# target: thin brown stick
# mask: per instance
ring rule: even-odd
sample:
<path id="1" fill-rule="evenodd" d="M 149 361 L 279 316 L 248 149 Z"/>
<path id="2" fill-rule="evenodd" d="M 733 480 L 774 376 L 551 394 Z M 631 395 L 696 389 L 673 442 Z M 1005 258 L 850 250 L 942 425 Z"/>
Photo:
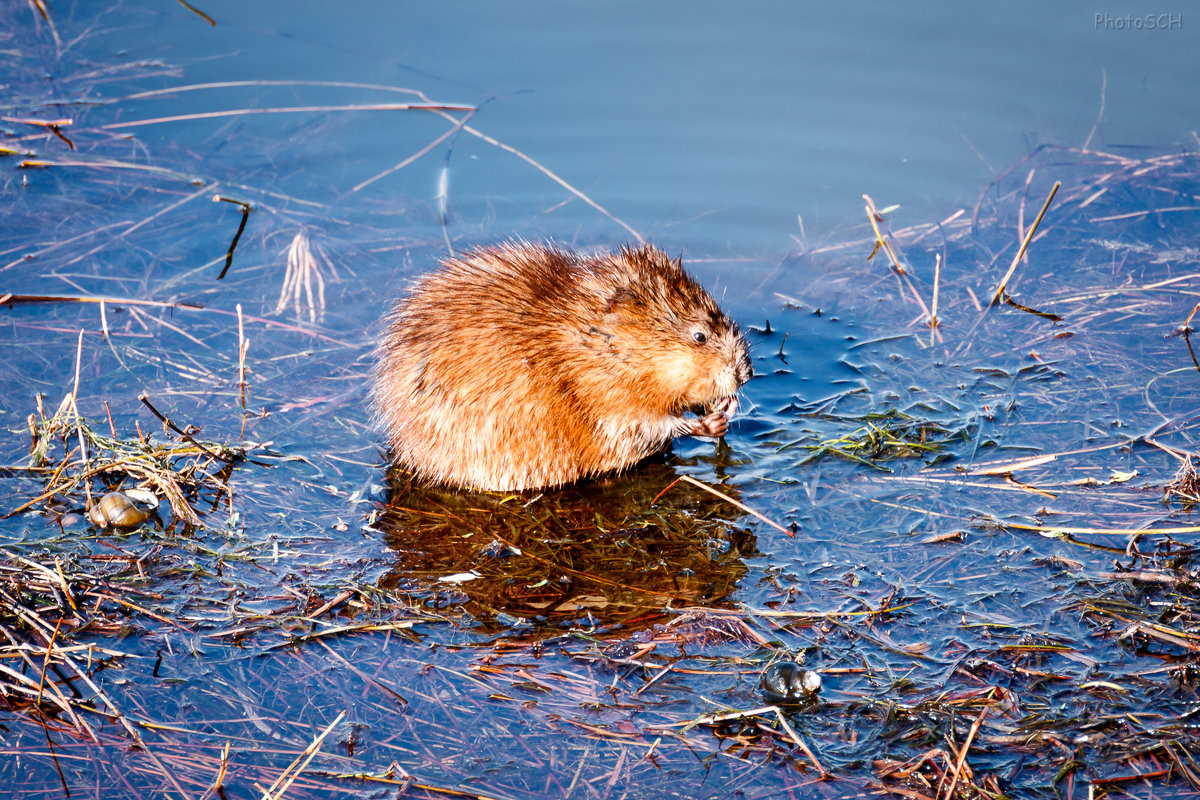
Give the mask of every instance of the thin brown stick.
<path id="1" fill-rule="evenodd" d="M 39 680 L 38 695 L 37 693 L 36 703 L 39 707 L 42 701 L 45 684 L 46 672 L 49 666 L 51 658 L 54 653 L 54 645 L 62 625 L 66 617 L 61 617 L 57 623 L 47 645 Z"/>
<path id="2" fill-rule="evenodd" d="M 177 0 L 177 2 L 185 8 L 197 15 L 209 23 L 211 27 L 216 27 L 216 22 L 212 17 L 189 3 L 185 0 Z"/>
<path id="3" fill-rule="evenodd" d="M 174 423 L 155 408 L 150 402 L 147 394 L 144 392 L 138 396 L 139 401 L 143 403 L 155 416 L 178 435 L 212 458 L 225 463 L 233 463 L 234 459 L 216 454 L 209 450 L 190 435 L 178 427 Z"/>
<path id="4" fill-rule="evenodd" d="M 1032 225 L 1026 233 L 1020 246 L 1008 270 L 995 290 L 989 303 L 989 307 L 997 303 L 1005 291 L 1008 283 L 1015 271 L 1052 201 L 1061 185 L 1061 181 L 1056 181 Z"/>

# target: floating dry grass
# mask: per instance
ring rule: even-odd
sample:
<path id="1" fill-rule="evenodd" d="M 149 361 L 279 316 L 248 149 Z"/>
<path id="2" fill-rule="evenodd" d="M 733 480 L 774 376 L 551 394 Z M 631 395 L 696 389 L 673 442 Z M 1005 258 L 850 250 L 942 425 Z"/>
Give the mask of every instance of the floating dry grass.
<path id="1" fill-rule="evenodd" d="M 123 488 L 149 488 L 168 502 L 175 518 L 169 525 L 182 524 L 185 528 L 201 525 L 201 518 L 195 509 L 196 502 L 206 501 L 213 510 L 223 499 L 228 510 L 233 511 L 233 492 L 226 482 L 232 470 L 258 445 L 202 442 L 161 415 L 143 396 L 143 401 L 162 421 L 163 437 L 144 433 L 138 425 L 136 437 L 120 437 L 110 416 L 107 435 L 96 424 L 78 415 L 74 392 L 67 395 L 53 414 L 48 415 L 39 394 L 36 413 L 29 415 L 30 454 L 26 472 L 45 476 L 45 491 L 7 513 L 8 517 L 39 505 L 48 513 L 61 514 L 77 508 L 99 494 L 92 487 L 101 485 L 105 491 Z"/>

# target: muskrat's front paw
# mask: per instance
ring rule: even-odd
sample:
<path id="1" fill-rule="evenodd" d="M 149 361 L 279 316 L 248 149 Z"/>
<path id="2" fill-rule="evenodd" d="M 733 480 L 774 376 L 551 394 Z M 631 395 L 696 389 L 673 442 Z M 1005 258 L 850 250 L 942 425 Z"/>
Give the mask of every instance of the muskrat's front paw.
<path id="1" fill-rule="evenodd" d="M 696 436 L 720 438 L 728 432 L 729 418 L 724 413 L 717 411 L 702 418 L 693 421 L 691 434 Z"/>

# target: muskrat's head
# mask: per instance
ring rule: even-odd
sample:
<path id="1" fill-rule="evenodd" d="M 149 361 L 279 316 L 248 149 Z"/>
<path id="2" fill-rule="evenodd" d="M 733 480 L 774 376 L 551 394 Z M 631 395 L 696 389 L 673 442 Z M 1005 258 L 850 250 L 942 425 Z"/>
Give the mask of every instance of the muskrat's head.
<path id="1" fill-rule="evenodd" d="M 680 261 L 649 245 L 636 248 L 625 248 L 615 257 L 628 272 L 628 285 L 616 293 L 610 303 L 610 309 L 621 317 L 627 340 L 634 338 L 632 329 L 641 329 L 640 360 L 647 369 L 649 400 L 673 413 L 699 409 L 710 410 L 723 400 L 733 399 L 735 408 L 737 391 L 753 376 L 748 346 L 737 324 L 724 313 L 709 294 L 683 269 Z"/>
<path id="2" fill-rule="evenodd" d="M 739 388 L 751 378 L 752 372 L 748 346 L 736 323 L 717 310 L 715 314 L 680 320 L 683 324 L 675 330 L 682 342 L 666 351 L 669 355 L 659 372 L 665 381 L 676 387 L 680 393 L 679 402 L 682 407 L 707 412 L 731 397 L 734 401 L 732 408 L 736 408 L 736 398 Z"/>

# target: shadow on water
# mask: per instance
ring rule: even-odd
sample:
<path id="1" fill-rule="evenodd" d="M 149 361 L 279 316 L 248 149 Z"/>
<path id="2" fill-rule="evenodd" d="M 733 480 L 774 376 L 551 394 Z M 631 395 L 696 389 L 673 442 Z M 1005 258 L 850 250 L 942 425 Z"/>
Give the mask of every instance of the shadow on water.
<path id="1" fill-rule="evenodd" d="M 379 584 L 386 589 L 400 589 L 437 607 L 462 605 L 492 632 L 509 628 L 527 632 L 535 623 L 557 631 L 574 624 L 597 635 L 605 631 L 629 632 L 664 620 L 664 609 L 694 606 L 730 607 L 730 597 L 745 574 L 744 558 L 758 556 L 753 533 L 741 525 L 737 512 L 722 501 L 687 484 L 677 485 L 652 506 L 654 498 L 678 476 L 674 470 L 659 459 L 645 463 L 626 475 L 599 479 L 533 496 L 502 496 L 444 491 L 421 487 L 395 472 L 387 506 L 377 521 L 397 562 Z"/>

